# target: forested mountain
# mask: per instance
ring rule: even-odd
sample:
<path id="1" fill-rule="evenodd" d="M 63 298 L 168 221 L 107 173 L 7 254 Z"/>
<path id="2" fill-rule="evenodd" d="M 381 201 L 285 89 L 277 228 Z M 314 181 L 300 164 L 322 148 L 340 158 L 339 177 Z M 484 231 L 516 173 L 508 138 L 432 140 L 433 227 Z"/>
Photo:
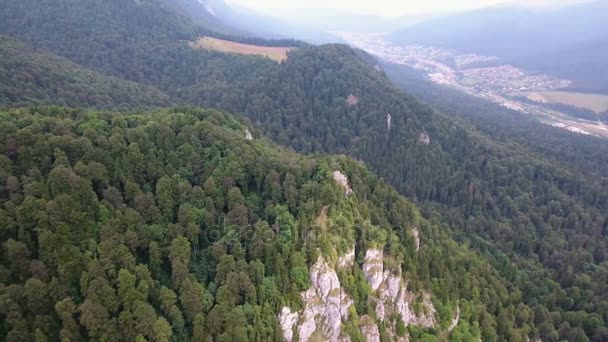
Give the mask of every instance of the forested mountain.
<path id="1" fill-rule="evenodd" d="M 0 4 L 2 8 L 2 20 L 0 24 L 2 32 L 19 38 L 38 48 L 44 48 L 78 63 L 88 65 L 101 72 L 136 80 L 144 72 L 138 66 L 141 59 L 154 50 L 181 40 L 191 40 L 198 36 L 200 29 L 185 18 L 166 8 L 161 2 L 156 0 L 136 1 L 96 1 L 92 0 L 78 1 L 67 0 L 17 1 L 3 0 Z"/>
<path id="2" fill-rule="evenodd" d="M 206 34 L 221 38 L 231 37 L 211 30 L 213 27 L 199 25 L 167 6 L 164 0 L 129 1 L 111 0 L 106 1 L 86 0 L 82 1 L 62 0 L 57 1 L 33 0 L 16 2 L 0 0 L 1 12 L 0 32 L 16 37 L 38 48 L 43 48 L 104 73 L 142 83 L 161 85 L 179 93 L 175 86 L 189 86 L 193 83 L 204 84 L 210 79 L 239 76 L 225 75 L 229 66 L 240 73 L 246 72 L 246 76 L 255 71 L 255 59 L 229 58 L 225 55 L 188 48 L 188 43 Z M 295 46 L 306 45 L 292 40 L 280 41 L 271 41 L 246 37 L 232 37 L 240 41 L 264 45 Z M 248 64 L 240 69 L 236 64 Z"/>
<path id="3" fill-rule="evenodd" d="M 19 106 L 45 104 L 54 104 L 72 106 L 88 106 L 102 108 L 131 108 L 137 106 L 160 106 L 169 104 L 169 97 L 153 87 L 146 86 L 114 77 L 109 77 L 76 64 L 58 56 L 37 49 L 0 34 L 0 105 L 9 106 Z"/>
<path id="4" fill-rule="evenodd" d="M 608 36 L 608 24 L 605 19 L 605 14 L 608 10 L 608 2 L 600 0 L 550 10 L 530 10 L 506 8 L 490 8 L 438 18 L 392 33 L 390 39 L 398 43 L 421 44 L 449 48 L 464 52 L 498 56 L 502 61 L 533 71 L 538 71 L 576 81 L 572 88 L 580 90 L 608 93 L 607 81 L 608 75 L 605 70 Z"/>
<path id="5" fill-rule="evenodd" d="M 170 110 L 132 115 L 46 107 L 36 109 L 1 112 L 0 198 L 2 257 L 0 264 L 0 335 L 8 341 L 57 340 L 168 341 L 172 340 L 257 341 L 281 340 L 278 318 L 283 306 L 303 310 L 312 304 L 300 292 L 317 285 L 309 280 L 309 272 L 319 276 L 339 276 L 339 288 L 351 304 L 340 334 L 361 342 L 366 328 L 372 326 L 385 339 L 406 334 L 429 341 L 445 336 L 455 314 L 458 325 L 449 328 L 455 340 L 494 339 L 521 340 L 534 335 L 532 309 L 520 303 L 521 293 L 495 274 L 491 267 L 465 248 L 452 242 L 445 231 L 421 218 L 416 208 L 357 162 L 347 157 L 309 158 L 278 148 L 263 139 L 247 140 L 246 127 L 226 114 L 211 110 Z M 384 251 L 384 267 L 401 278 L 415 316 L 422 315 L 416 306 L 431 305 L 432 328 L 422 329 L 414 322 L 406 329 L 398 315 L 382 318 L 368 299 L 376 293 L 369 271 L 369 250 Z M 347 183 L 337 183 L 336 172 L 347 179 Z M 321 273 L 315 264 L 327 268 Z"/>
<path id="6" fill-rule="evenodd" d="M 476 97 L 450 87 L 435 84 L 417 70 L 405 65 L 382 62 L 382 68 L 392 80 L 406 91 L 419 99 L 432 105 L 438 110 L 453 117 L 466 120 L 495 140 L 506 142 L 515 142 L 529 151 L 537 154 L 539 158 L 547 158 L 568 167 L 574 174 L 584 174 L 592 178 L 608 178 L 608 146 L 603 139 L 580 135 L 540 123 L 535 118 Z"/>
<path id="7" fill-rule="evenodd" d="M 507 136 L 497 139 L 485 128 L 444 115 L 403 92 L 380 71 L 360 58 L 360 54 L 343 45 L 307 46 L 303 44 L 280 63 L 261 57 L 230 55 L 190 48 L 186 42 L 211 31 L 153 1 L 25 1 L 1 1 L 0 31 L 46 49 L 99 72 L 157 88 L 169 96 L 171 104 L 186 104 L 218 108 L 246 117 L 256 130 L 277 142 L 303 152 L 347 154 L 360 160 L 400 192 L 418 203 L 437 229 L 470 245 L 491 264 L 516 297 L 497 302 L 491 294 L 479 297 L 483 304 L 496 306 L 487 314 L 500 317 L 495 327 L 482 334 L 489 340 L 524 340 L 539 333 L 543 340 L 605 340 L 608 335 L 607 249 L 608 221 L 608 183 L 600 165 L 579 173 L 574 156 L 558 158 L 559 149 L 573 143 L 567 137 L 551 141 L 555 145 L 542 152 Z M 533 315 L 524 308 L 511 326 L 507 302 L 514 305 L 531 306 Z M 78 136 L 85 127 L 74 130 L 68 123 L 50 128 Z M 141 180 L 142 193 L 155 193 L 152 178 Z M 172 165 L 181 165 L 172 153 L 167 167 L 175 167 L 184 178 L 191 172 Z M 138 126 L 125 116 L 125 129 Z M 303 308 L 296 303 L 282 303 L 292 309 Z M 18 150 L 20 145 L 11 140 L 7 146 Z M 112 184 L 127 199 L 126 189 Z M 152 116 L 154 121 L 169 113 L 161 112 Z M 498 285 L 492 284 L 479 287 L 489 291 Z M 30 124 L 23 121 L 7 132 Z M 451 259 L 446 249 L 439 259 Z M 453 279 L 464 280 L 464 271 Z M 171 177 L 176 172 L 172 171 L 161 174 Z M 506 311 L 501 315 L 497 307 L 504 307 Z M 94 120 L 90 126 L 104 125 Z M 291 211 L 296 219 L 300 211 Z M 580 157 L 591 165 L 593 160 Z M 308 266 L 316 259 L 307 258 Z M 248 153 L 237 153 L 240 159 Z M 472 273 L 478 266 L 467 268 Z"/>

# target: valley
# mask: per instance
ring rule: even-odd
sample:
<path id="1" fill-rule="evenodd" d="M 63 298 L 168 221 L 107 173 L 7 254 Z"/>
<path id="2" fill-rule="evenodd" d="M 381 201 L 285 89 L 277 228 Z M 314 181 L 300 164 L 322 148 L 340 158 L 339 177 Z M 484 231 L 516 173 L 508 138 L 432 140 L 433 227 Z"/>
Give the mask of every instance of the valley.
<path id="1" fill-rule="evenodd" d="M 530 73 L 510 65 L 502 65 L 495 56 L 481 56 L 473 54 L 463 54 L 447 49 L 416 45 L 397 45 L 385 39 L 383 34 L 342 33 L 336 33 L 351 45 L 364 50 L 381 59 L 392 63 L 406 65 L 418 70 L 434 83 L 455 88 L 463 92 L 498 104 L 504 107 L 534 116 L 542 123 L 567 130 L 576 133 L 608 138 L 608 128 L 601 122 L 580 119 L 564 110 L 546 107 L 541 103 L 560 103 L 597 110 L 603 109 L 605 98 L 601 96 L 581 96 L 581 94 L 557 90 L 566 88 L 572 84 L 571 80 L 560 79 L 547 75 Z M 553 96 L 548 99 L 527 101 L 521 100 L 530 93 L 541 94 L 562 94 L 558 97 Z"/>

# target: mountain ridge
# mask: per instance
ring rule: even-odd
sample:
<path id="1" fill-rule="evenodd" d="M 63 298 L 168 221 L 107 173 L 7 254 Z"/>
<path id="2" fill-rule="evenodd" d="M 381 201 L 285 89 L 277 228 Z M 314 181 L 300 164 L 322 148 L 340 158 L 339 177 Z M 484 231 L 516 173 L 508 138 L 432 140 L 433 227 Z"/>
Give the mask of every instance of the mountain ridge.
<path id="1" fill-rule="evenodd" d="M 491 268 L 463 246 L 453 243 L 443 230 L 421 218 L 416 207 L 350 157 L 309 157 L 276 147 L 264 139 L 248 139 L 245 133 L 247 127 L 228 115 L 214 110 L 178 109 L 132 114 L 49 107 L 0 111 L 2 135 L 21 146 L 17 152 L 3 142 L 2 165 L 0 195 L 2 226 L 3 249 L 12 259 L 0 263 L 0 314 L 6 318 L 0 330 L 9 340 L 44 335 L 54 339 L 166 340 L 170 338 L 227 340 L 283 339 L 276 329 L 284 305 L 297 309 L 309 303 L 299 294 L 310 286 L 326 286 L 317 278 L 332 277 L 352 300 L 346 319 L 338 321 L 335 333 L 356 339 L 362 337 L 358 316 L 367 313 L 365 328 L 377 323 L 378 335 L 433 339 L 437 332 L 409 319 L 406 331 L 392 315 L 376 319 L 367 297 L 377 290 L 369 265 L 355 259 L 355 255 L 384 252 L 384 268 L 398 272 L 385 281 L 408 281 L 401 288 L 405 308 L 390 309 L 405 316 L 413 294 L 427 289 L 425 300 L 438 309 L 431 324 L 444 333 L 457 305 L 462 314 L 455 334 L 464 338 L 510 334 L 523 338 L 534 334 L 529 321 L 515 323 L 516 312 L 532 313 L 530 308 L 509 304 L 517 299 L 517 292 L 507 288 Z M 338 274 L 322 261 L 350 254 Z M 332 173 L 343 173 L 352 190 L 347 197 Z M 505 332 L 491 327 L 495 309 L 499 312 Z M 322 210 L 328 215 L 323 227 L 310 224 Z M 488 307 L 480 301 L 485 296 L 502 298 Z M 322 334 L 328 326 L 317 320 L 318 327 L 307 331 Z M 322 301 L 330 305 L 332 295 L 322 291 Z M 30 158 L 51 153 L 52 158 Z M 443 253 L 450 253 L 451 260 L 442 259 Z M 452 286 L 465 281 L 470 286 Z"/>

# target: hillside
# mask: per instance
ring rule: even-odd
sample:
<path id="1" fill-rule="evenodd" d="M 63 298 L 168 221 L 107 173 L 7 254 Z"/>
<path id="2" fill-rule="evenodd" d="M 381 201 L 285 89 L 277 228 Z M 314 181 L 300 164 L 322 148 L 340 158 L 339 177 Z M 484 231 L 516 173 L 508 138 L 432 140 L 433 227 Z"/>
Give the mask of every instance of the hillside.
<path id="1" fill-rule="evenodd" d="M 315 329 L 292 327 L 298 335 L 350 336 L 353 341 L 362 341 L 365 336 L 404 336 L 431 341 L 451 333 L 455 340 L 492 339 L 522 340 L 533 335 L 531 309 L 517 302 L 521 294 L 504 283 L 486 263 L 462 246 L 452 242 L 442 229 L 421 218 L 416 208 L 357 162 L 345 157 L 308 158 L 279 148 L 262 139 L 247 140 L 246 127 L 226 114 L 211 110 L 170 110 L 134 115 L 55 108 L 1 111 L 2 146 L 0 181 L 1 246 L 4 257 L 0 265 L 0 335 L 11 341 L 37 339 L 44 336 L 51 340 L 109 339 L 114 341 L 190 339 L 200 341 L 212 337 L 215 341 L 275 340 L 292 333 L 288 318 L 320 309 L 323 315 L 337 313 L 339 319 L 330 325 L 319 319 Z M 343 298 L 339 310 L 328 292 L 337 290 Z M 398 285 L 397 292 L 384 290 L 385 282 Z M 322 223 L 314 224 L 320 214 L 326 216 Z M 376 306 L 385 300 L 382 313 Z M 449 328 L 455 316 L 457 326 Z"/>
<path id="2" fill-rule="evenodd" d="M 7 11 L 1 12 L 0 30 L 38 46 L 43 46 L 66 58 L 107 74 L 155 87 L 169 95 L 172 103 L 218 108 L 247 118 L 254 130 L 278 143 L 306 153 L 341 153 L 356 158 L 421 207 L 423 215 L 443 232 L 469 245 L 487 261 L 520 298 L 512 301 L 514 305 L 529 305 L 534 312 L 534 327 L 526 332 L 532 338 L 537 330 L 543 340 L 574 340 L 578 335 L 601 341 L 608 336 L 607 294 L 605 289 L 608 227 L 608 183 L 598 170 L 605 170 L 599 163 L 587 173 L 569 166 L 577 162 L 575 153 L 557 160 L 560 149 L 574 142 L 565 136 L 545 144 L 546 156 L 505 135 L 496 140 L 487 130 L 438 112 L 399 89 L 383 73 L 361 59 L 359 53 L 344 45 L 300 46 L 281 64 L 260 56 L 243 56 L 193 49 L 187 45 L 204 33 L 203 29 L 185 18 L 155 5 L 157 1 L 119 3 L 115 0 L 89 4 L 90 0 L 68 4 L 69 0 L 60 0 L 62 12 L 50 5 L 53 16 L 46 15 L 44 7 L 33 11 L 39 1 L 7 2 Z M 523 340 L 524 324 L 518 324 L 515 331 L 501 324 L 493 329 L 504 340 Z M 161 35 L 147 29 L 149 16 L 159 15 Z M 67 28 L 63 35 L 47 29 L 61 23 Z M 293 303 L 285 303 L 289 315 L 301 307 Z M 519 310 L 526 315 L 517 319 L 519 323 L 530 321 L 526 310 Z M 593 144 L 596 140 L 581 140 L 580 144 Z M 186 175 L 191 171 L 178 169 Z M 121 139 L 111 139 L 120 145 Z"/>
<path id="3" fill-rule="evenodd" d="M 541 124 L 534 118 L 488 101 L 483 100 L 453 88 L 435 84 L 418 71 L 407 66 L 389 63 L 381 63 L 383 68 L 393 81 L 407 92 L 428 103 L 438 110 L 456 119 L 463 119 L 496 140 L 514 142 L 540 158 L 550 159 L 563 166 L 567 166 L 574 174 L 586 174 L 592 178 L 608 178 L 608 145 L 597 139 L 570 133 L 561 129 Z"/>
<path id="4" fill-rule="evenodd" d="M 183 40 L 194 40 L 203 29 L 172 10 L 159 0 L 133 1 L 122 1 L 116 0 L 102 1 L 86 0 L 82 1 L 62 0 L 13 1 L 1 0 L 0 5 L 3 9 L 0 32 L 10 35 L 39 48 L 45 49 L 71 60 L 76 63 L 82 64 L 104 73 L 140 82 L 145 71 L 140 66 L 142 60 L 151 55 L 155 55 L 154 51 L 164 47 L 171 48 Z"/>
<path id="5" fill-rule="evenodd" d="M 50 104 L 73 106 L 84 106 L 102 108 L 117 108 L 126 109 L 138 106 L 161 106 L 169 104 L 169 98 L 157 89 L 121 79 L 104 75 L 71 62 L 65 59 L 18 42 L 10 37 L 0 35 L 0 105 L 9 106 L 16 106 Z"/>

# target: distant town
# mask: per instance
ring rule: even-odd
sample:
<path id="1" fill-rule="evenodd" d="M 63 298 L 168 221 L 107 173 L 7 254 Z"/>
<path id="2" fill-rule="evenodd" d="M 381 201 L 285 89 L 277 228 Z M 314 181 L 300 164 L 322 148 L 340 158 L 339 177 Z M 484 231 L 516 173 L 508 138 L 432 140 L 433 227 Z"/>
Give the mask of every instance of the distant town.
<path id="1" fill-rule="evenodd" d="M 383 34 L 366 34 L 341 32 L 337 34 L 352 45 L 390 63 L 400 64 L 409 66 L 422 72 L 434 83 L 454 87 L 464 92 L 493 102 L 507 108 L 529 114 L 537 115 L 539 120 L 547 124 L 581 134 L 591 134 L 601 136 L 608 136 L 608 128 L 595 122 L 576 119 L 568 115 L 532 102 L 523 100 L 527 95 L 534 92 L 551 91 L 565 88 L 571 85 L 571 81 L 557 78 L 547 75 L 530 73 L 511 65 L 501 64 L 496 56 L 482 56 L 474 54 L 465 54 L 443 48 L 415 45 L 397 45 L 385 39 Z"/>

